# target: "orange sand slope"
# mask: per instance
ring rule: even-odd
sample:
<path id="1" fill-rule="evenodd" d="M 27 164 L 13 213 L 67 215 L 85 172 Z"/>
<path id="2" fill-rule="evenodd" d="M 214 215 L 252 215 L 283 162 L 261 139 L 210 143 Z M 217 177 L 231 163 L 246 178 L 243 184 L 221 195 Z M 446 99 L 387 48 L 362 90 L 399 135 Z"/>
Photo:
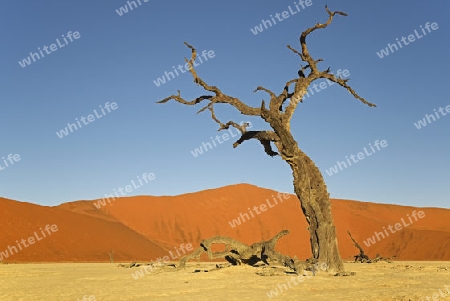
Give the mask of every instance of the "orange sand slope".
<path id="1" fill-rule="evenodd" d="M 157 255 L 165 255 L 166 251 L 155 243 L 110 217 L 104 218 L 100 216 L 96 218 L 73 212 L 60 208 L 47 207 L 0 198 L 0 227 L 2 231 L 0 238 L 0 254 L 5 262 L 26 262 L 95 261 L 108 261 L 110 249 L 114 250 L 115 258 L 121 260 L 145 259 Z M 45 230 L 45 225 L 57 225 L 57 231 L 49 235 Z M 30 237 L 34 238 L 34 243 L 28 241 Z M 84 202 L 80 202 L 78 206 L 83 207 Z M 22 238 L 25 242 L 26 248 L 21 242 Z M 40 229 L 44 231 L 43 235 Z"/>
<path id="2" fill-rule="evenodd" d="M 296 255 L 300 258 L 310 257 L 309 236 L 305 219 L 295 195 L 284 195 L 274 191 L 247 184 L 240 184 L 175 196 L 144 196 L 115 198 L 101 206 L 97 201 L 82 201 L 67 203 L 54 207 L 47 207 L 0 198 L 0 225 L 2 232 L 0 239 L 0 254 L 5 262 L 110 261 L 109 252 L 113 249 L 115 261 L 148 261 L 171 254 L 176 257 L 176 250 L 182 243 L 197 246 L 202 239 L 217 235 L 229 236 L 248 244 L 270 238 L 282 229 L 289 229 L 291 233 L 281 239 L 277 245 L 278 250 L 292 256 Z M 395 255 L 401 260 L 450 260 L 450 210 L 437 208 L 420 208 L 332 199 L 332 210 L 338 234 L 339 247 L 342 258 L 349 259 L 358 252 L 347 235 L 347 229 L 371 257 L 378 254 L 387 257 Z M 57 225 L 58 230 L 54 232 L 44 228 L 48 225 Z M 34 238 L 34 244 L 26 243 L 30 236 Z M 18 246 L 24 238 L 27 248 L 22 244 Z"/>

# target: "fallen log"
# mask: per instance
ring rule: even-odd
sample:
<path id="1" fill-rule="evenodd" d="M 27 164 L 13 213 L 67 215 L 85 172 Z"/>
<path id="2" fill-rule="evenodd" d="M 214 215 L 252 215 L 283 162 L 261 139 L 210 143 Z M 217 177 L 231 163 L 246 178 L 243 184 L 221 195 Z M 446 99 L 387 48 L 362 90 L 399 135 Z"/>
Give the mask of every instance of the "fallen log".
<path id="1" fill-rule="evenodd" d="M 205 253 L 207 254 L 210 260 L 219 258 L 223 258 L 232 265 L 240 265 L 244 264 L 252 266 L 264 265 L 271 266 L 282 265 L 280 266 L 288 268 L 297 274 L 302 273 L 305 269 L 314 270 L 314 262 L 303 262 L 297 259 L 296 257 L 292 258 L 286 255 L 280 253 L 275 250 L 275 246 L 278 240 L 285 235 L 289 234 L 289 230 L 284 230 L 276 234 L 272 239 L 255 243 L 249 246 L 234 239 L 229 237 L 217 236 L 207 239 L 202 240 L 199 247 L 191 253 L 181 258 L 176 268 L 185 268 L 186 264 L 189 260 L 195 259 L 200 260 L 200 256 Z M 212 247 L 213 244 L 221 244 L 225 245 L 225 251 L 213 252 Z"/>

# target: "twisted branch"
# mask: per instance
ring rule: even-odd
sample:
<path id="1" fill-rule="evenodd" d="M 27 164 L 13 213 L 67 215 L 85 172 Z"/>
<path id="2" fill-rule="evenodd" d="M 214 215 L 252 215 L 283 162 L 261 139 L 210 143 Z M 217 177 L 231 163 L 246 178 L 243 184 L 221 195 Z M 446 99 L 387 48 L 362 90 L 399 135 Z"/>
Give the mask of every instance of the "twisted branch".
<path id="1" fill-rule="evenodd" d="M 229 237 L 217 236 L 207 239 L 201 241 L 200 246 L 192 253 L 181 258 L 177 268 L 185 268 L 187 261 L 194 259 L 199 260 L 201 255 L 206 252 L 210 260 L 218 258 L 225 257 L 226 260 L 235 265 L 246 264 L 253 266 L 262 261 L 267 265 L 272 265 L 273 263 L 277 263 L 292 270 L 297 274 L 303 271 L 307 264 L 301 262 L 296 258 L 292 258 L 275 251 L 275 246 L 278 240 L 285 235 L 289 234 L 289 230 L 282 230 L 270 240 L 255 243 L 249 246 Z M 212 252 L 212 244 L 225 244 L 226 251 Z"/>
<path id="2" fill-rule="evenodd" d="M 250 131 L 243 133 L 239 140 L 234 143 L 233 146 L 235 148 L 241 144 L 243 142 L 247 140 L 253 139 L 257 139 L 263 146 L 266 153 L 267 154 L 272 157 L 279 154 L 277 152 L 273 151 L 272 147 L 270 143 L 271 142 L 277 142 L 280 140 L 278 136 L 275 132 L 271 131 Z"/>
<path id="3" fill-rule="evenodd" d="M 246 140 L 256 139 L 263 145 L 265 153 L 271 156 L 279 155 L 271 147 L 271 142 L 274 142 L 279 152 L 291 147 L 293 141 L 279 138 L 282 137 L 287 137 L 284 133 L 290 132 L 290 121 L 299 102 L 302 102 L 303 98 L 312 82 L 322 78 L 337 83 L 348 91 L 353 96 L 364 104 L 372 107 L 376 107 L 376 105 L 367 101 L 353 90 L 347 83 L 348 79 L 337 78 L 336 76 L 330 73 L 330 67 L 323 71 L 318 70 L 317 64 L 324 59 L 313 59 L 309 52 L 306 42 L 306 37 L 316 30 L 326 28 L 332 21 L 335 15 L 347 16 L 346 13 L 338 11 L 330 11 L 326 5 L 325 9 L 328 14 L 328 20 L 324 23 L 318 23 L 302 32 L 299 39 L 301 48 L 301 52 L 288 45 L 287 47 L 297 55 L 306 65 L 300 65 L 298 72 L 298 77 L 287 82 L 284 87 L 281 93 L 277 95 L 271 90 L 261 86 L 257 87 L 253 92 L 262 91 L 267 92 L 270 97 L 269 107 L 267 109 L 263 99 L 260 108 L 247 105 L 237 98 L 224 94 L 217 86 L 209 85 L 198 76 L 194 66 L 194 62 L 197 56 L 197 52 L 195 48 L 186 42 L 183 43 L 191 50 L 191 59 L 184 58 L 189 65 L 189 69 L 195 83 L 200 86 L 206 91 L 211 93 L 211 95 L 202 95 L 192 100 L 187 100 L 181 97 L 179 90 L 177 95 L 172 95 L 157 102 L 158 103 L 165 103 L 170 100 L 174 100 L 182 104 L 189 105 L 195 105 L 206 100 L 208 104 L 201 108 L 197 113 L 209 110 L 214 121 L 220 125 L 219 130 L 227 129 L 231 126 L 237 129 L 241 132 L 241 136 L 239 140 L 234 143 L 232 147 L 236 147 Z M 238 124 L 232 121 L 225 123 L 221 122 L 216 116 L 214 110 L 214 105 L 219 103 L 225 103 L 232 106 L 244 115 L 261 117 L 271 126 L 274 131 L 246 131 L 250 124 Z M 289 100 L 288 104 L 283 110 L 283 105 Z M 293 83 L 293 91 L 289 91 Z"/>
<path id="4" fill-rule="evenodd" d="M 337 83 L 348 90 L 353 96 L 365 104 L 371 107 L 377 106 L 367 101 L 356 93 L 350 86 L 345 83 L 349 80 L 344 80 L 340 78 L 336 78 L 333 74 L 330 74 L 330 67 L 324 71 L 320 71 L 317 66 L 317 63 L 322 62 L 323 59 L 314 60 L 309 52 L 306 41 L 307 36 L 318 29 L 324 29 L 332 22 L 333 18 L 336 14 L 344 16 L 348 14 L 338 11 L 331 12 L 326 5 L 325 7 L 326 11 L 329 16 L 328 20 L 324 23 L 318 23 L 312 27 L 302 32 L 300 39 L 301 52 L 300 52 L 289 45 L 287 47 L 301 58 L 301 60 L 307 63 L 307 65 L 302 67 L 299 71 L 299 77 L 296 81 L 293 93 L 286 92 L 285 95 L 290 95 L 290 100 L 289 104 L 286 108 L 283 118 L 285 123 L 289 122 L 299 102 L 301 102 L 308 88 L 313 81 L 320 78 L 325 78 Z M 307 76 L 305 72 L 308 68 L 310 71 Z"/>
<path id="5" fill-rule="evenodd" d="M 197 104 L 206 99 L 210 100 L 212 104 L 213 103 L 226 103 L 231 105 L 237 109 L 241 114 L 251 116 L 260 116 L 260 109 L 258 108 L 251 107 L 247 105 L 238 99 L 227 95 L 222 92 L 218 87 L 209 85 L 198 76 L 194 67 L 193 63 L 197 56 L 197 53 L 195 48 L 186 42 L 183 43 L 191 49 L 192 54 L 190 60 L 185 59 L 189 66 L 189 70 L 193 77 L 195 83 L 215 95 L 207 95 L 201 96 L 191 101 L 187 101 L 180 97 L 180 92 L 178 92 L 178 95 L 172 95 L 156 103 L 165 103 L 172 99 L 180 103 L 187 105 L 193 105 Z"/>

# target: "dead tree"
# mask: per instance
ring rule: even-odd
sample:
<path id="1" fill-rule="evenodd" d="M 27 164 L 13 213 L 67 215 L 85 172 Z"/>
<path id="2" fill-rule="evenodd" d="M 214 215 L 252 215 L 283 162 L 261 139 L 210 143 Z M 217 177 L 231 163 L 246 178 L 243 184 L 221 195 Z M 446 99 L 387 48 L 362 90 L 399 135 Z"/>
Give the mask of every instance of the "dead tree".
<path id="1" fill-rule="evenodd" d="M 351 239 L 354 245 L 359 251 L 360 252 L 359 254 L 354 256 L 355 260 L 355 262 L 359 262 L 363 263 L 368 261 L 370 260 L 368 256 L 364 253 L 364 251 L 360 245 L 354 239 L 351 234 L 350 231 L 347 231 L 347 232 Z"/>
<path id="2" fill-rule="evenodd" d="M 115 264 L 114 263 L 114 250 L 111 249 L 109 253 L 108 254 L 110 258 L 111 263 Z"/>
<path id="3" fill-rule="evenodd" d="M 327 269 L 323 264 L 313 260 L 301 261 L 296 257 L 292 258 L 276 251 L 275 247 L 278 240 L 290 232 L 287 230 L 282 230 L 271 239 L 247 245 L 229 237 L 221 236 L 217 236 L 202 240 L 199 247 L 191 253 L 183 256 L 177 264 L 172 263 L 170 264 L 157 264 L 164 272 L 175 271 L 182 269 L 186 269 L 186 263 L 191 260 L 195 259 L 199 261 L 205 252 L 210 260 L 217 259 L 224 259 L 229 262 L 228 266 L 235 265 L 247 265 L 255 267 L 262 267 L 255 273 L 264 276 L 268 275 L 303 274 L 307 271 L 311 271 L 314 276 L 316 271 Z M 118 267 L 131 268 L 135 268 L 143 266 L 151 266 L 150 269 L 156 266 L 154 263 L 138 263 L 136 261 L 130 264 L 119 264 Z M 216 264 L 215 268 L 208 270 L 195 270 L 195 272 L 208 272 L 218 270 L 226 267 L 222 264 Z M 226 250 L 213 252 L 213 245 L 224 245 Z"/>
<path id="4" fill-rule="evenodd" d="M 185 268 L 186 262 L 193 259 L 199 260 L 202 254 L 207 253 L 209 259 L 225 258 L 231 265 L 238 265 L 245 264 L 255 266 L 262 263 L 266 265 L 280 265 L 288 268 L 298 274 L 303 272 L 306 268 L 314 269 L 314 265 L 307 263 L 303 263 L 296 258 L 292 258 L 275 251 L 275 246 L 278 240 L 285 235 L 289 234 L 289 230 L 283 230 L 269 240 L 256 243 L 249 246 L 229 237 L 217 236 L 207 239 L 201 241 L 199 247 L 191 253 L 181 258 L 177 268 Z M 213 252 L 212 247 L 213 244 L 221 244 L 225 245 L 225 251 Z"/>
<path id="5" fill-rule="evenodd" d="M 396 257 L 395 255 L 389 258 L 381 257 L 378 253 L 375 258 L 371 259 L 367 256 L 362 248 L 351 235 L 350 231 L 347 231 L 347 232 L 351 239 L 355 247 L 359 250 L 359 254 L 354 256 L 355 260 L 354 262 L 367 263 L 375 263 L 379 261 L 386 261 L 390 263 L 393 262 L 390 260 Z"/>
<path id="6" fill-rule="evenodd" d="M 302 210 L 309 225 L 312 258 L 328 264 L 330 271 L 343 272 L 343 263 L 339 254 L 335 228 L 331 211 L 331 205 L 327 188 L 321 173 L 315 164 L 299 147 L 290 130 L 290 122 L 297 105 L 302 102 L 309 86 L 316 80 L 324 79 L 337 83 L 362 103 L 371 107 L 376 106 L 361 97 L 347 84 L 348 80 L 337 77 L 330 72 L 330 68 L 320 72 L 317 63 L 323 59 L 313 59 L 310 54 L 306 42 L 307 36 L 316 30 L 326 28 L 332 21 L 335 14 L 346 16 L 348 15 L 338 11 L 332 12 L 325 6 L 326 11 L 330 18 L 324 23 L 318 23 L 300 34 L 300 51 L 288 46 L 306 65 L 301 67 L 297 77 L 287 82 L 280 94 L 276 94 L 270 90 L 261 86 L 257 87 L 255 91 L 264 91 L 271 97 L 267 108 L 263 99 L 260 107 L 253 107 L 246 104 L 239 99 L 223 93 L 217 86 L 209 85 L 196 74 L 193 64 L 197 56 L 196 49 L 185 41 L 185 45 L 191 49 L 191 58 L 186 60 L 195 83 L 200 86 L 209 93 L 190 100 L 182 98 L 180 92 L 158 101 L 158 103 L 165 103 L 172 99 L 184 105 L 195 105 L 205 101 L 208 102 L 198 113 L 209 110 L 214 121 L 220 125 L 219 131 L 234 127 L 240 131 L 242 137 L 233 144 L 234 149 L 246 140 L 256 139 L 261 143 L 267 155 L 272 157 L 278 155 L 292 167 L 294 190 L 300 202 Z M 214 104 L 227 104 L 232 106 L 244 115 L 260 117 L 268 123 L 273 130 L 247 131 L 248 124 L 238 124 L 232 121 L 223 123 L 215 116 Z M 277 147 L 277 152 L 272 148 L 272 143 Z"/>

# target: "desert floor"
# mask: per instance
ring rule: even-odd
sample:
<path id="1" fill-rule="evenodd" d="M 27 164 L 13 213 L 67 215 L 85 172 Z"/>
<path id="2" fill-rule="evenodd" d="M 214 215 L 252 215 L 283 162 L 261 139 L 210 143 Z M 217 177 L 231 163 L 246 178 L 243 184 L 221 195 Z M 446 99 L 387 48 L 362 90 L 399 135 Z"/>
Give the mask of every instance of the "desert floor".
<path id="1" fill-rule="evenodd" d="M 365 264 L 345 263 L 346 270 L 356 272 L 355 276 L 336 277 L 323 272 L 309 278 L 305 277 L 303 282 L 294 281 L 298 276 L 293 275 L 271 276 L 260 276 L 255 273 L 263 269 L 244 266 L 235 266 L 214 271 L 193 273 L 197 269 L 201 270 L 214 268 L 215 264 L 209 263 L 190 263 L 185 270 L 175 272 L 170 270 L 150 272 L 137 279 L 132 278 L 132 274 L 142 268 L 124 268 L 108 263 L 0 264 L 0 300 L 24 301 L 35 300 L 91 300 L 214 300 L 377 300 L 450 300 L 445 284 L 450 289 L 450 262 L 409 262 L 397 261 L 392 263 L 382 262 L 374 264 Z M 267 293 L 278 288 L 278 296 L 269 297 Z M 286 289 L 280 290 L 281 284 L 286 284 Z"/>

